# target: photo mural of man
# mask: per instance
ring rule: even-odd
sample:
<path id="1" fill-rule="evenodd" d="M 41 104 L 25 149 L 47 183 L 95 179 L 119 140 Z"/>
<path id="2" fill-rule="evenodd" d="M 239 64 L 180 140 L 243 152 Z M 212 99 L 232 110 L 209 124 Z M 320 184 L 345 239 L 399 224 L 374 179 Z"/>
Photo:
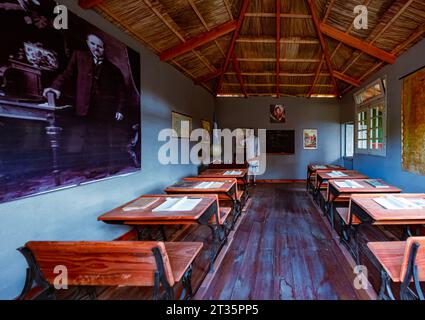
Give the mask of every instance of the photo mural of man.
<path id="1" fill-rule="evenodd" d="M 43 95 L 47 98 L 48 92 L 53 92 L 58 100 L 61 96 L 63 91 L 70 93 L 75 88 L 75 114 L 87 125 L 82 127 L 84 140 L 84 151 L 90 155 L 90 165 L 94 168 L 101 168 L 108 167 L 109 170 L 113 170 L 113 152 L 116 148 L 125 145 L 125 141 L 119 131 L 120 123 L 124 118 L 125 96 L 124 80 L 120 70 L 106 58 L 105 50 L 107 49 L 103 40 L 97 34 L 88 34 L 86 41 L 89 51 L 75 51 L 72 56 L 64 72 L 55 79 L 50 87 L 44 89 Z"/>

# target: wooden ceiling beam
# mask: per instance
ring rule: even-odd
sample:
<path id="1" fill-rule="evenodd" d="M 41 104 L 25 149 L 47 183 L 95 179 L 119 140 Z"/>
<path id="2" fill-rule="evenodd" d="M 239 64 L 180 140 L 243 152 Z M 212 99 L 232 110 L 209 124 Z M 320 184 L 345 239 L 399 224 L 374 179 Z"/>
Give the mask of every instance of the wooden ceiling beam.
<path id="1" fill-rule="evenodd" d="M 354 37 L 341 31 L 326 24 L 321 23 L 319 26 L 322 33 L 351 47 L 360 50 L 365 53 L 371 56 L 388 63 L 392 64 L 396 61 L 396 56 L 372 45 L 371 44 Z M 309 2 L 312 0 L 308 0 Z"/>
<path id="2" fill-rule="evenodd" d="M 222 69 L 218 69 L 217 71 L 213 72 L 210 73 L 204 76 L 196 78 L 195 80 L 195 84 L 199 84 L 208 82 L 218 77 L 222 74 Z"/>
<path id="3" fill-rule="evenodd" d="M 279 85 L 280 81 L 280 71 L 281 43 L 280 44 L 281 37 L 281 20 L 280 22 L 281 16 L 281 2 L 280 0 L 276 0 L 276 90 L 277 98 L 279 98 L 280 93 L 280 89 Z"/>
<path id="4" fill-rule="evenodd" d="M 361 81 L 357 79 L 355 79 L 347 75 L 337 71 L 334 71 L 333 73 L 334 77 L 345 82 L 350 84 L 356 87 L 360 87 L 361 83 Z"/>
<path id="5" fill-rule="evenodd" d="M 234 51 L 232 54 L 232 59 L 234 70 L 236 71 L 236 75 L 240 85 L 241 90 L 246 98 L 247 96 L 248 98 L 247 94 L 243 80 L 241 73 L 240 66 L 235 54 L 234 55 Z"/>
<path id="6" fill-rule="evenodd" d="M 322 51 L 326 61 L 327 67 L 331 75 L 331 80 L 334 87 L 335 92 L 336 96 L 340 97 L 339 93 L 339 89 L 335 78 L 333 74 L 333 69 L 332 64 L 327 46 L 322 33 L 320 26 L 320 22 L 317 15 L 317 12 L 315 4 L 312 0 L 307 0 L 311 12 L 313 23 L 314 25 L 321 45 Z"/>
<path id="7" fill-rule="evenodd" d="M 280 13 L 280 18 L 305 19 L 311 19 L 311 15 L 302 14 L 284 13 Z M 269 13 L 253 12 L 249 12 L 251 13 L 246 13 L 246 17 L 269 18 L 276 18 L 276 13 Z"/>
<path id="8" fill-rule="evenodd" d="M 387 10 L 384 14 L 380 22 L 375 28 L 369 36 L 367 40 L 370 44 L 372 44 L 379 39 L 384 32 L 403 14 L 408 7 L 412 4 L 413 0 L 397 0 L 399 1 L 394 1 L 392 5 Z M 347 63 L 343 70 L 343 73 L 347 72 L 360 58 L 363 52 L 359 52 L 361 53 L 354 57 L 351 61 Z M 403 5 L 400 9 L 399 7 L 403 2 Z"/>
<path id="9" fill-rule="evenodd" d="M 299 63 L 311 63 L 320 62 L 320 59 L 316 59 L 312 58 L 311 59 L 303 58 L 282 58 L 281 57 L 280 62 Z M 251 57 L 247 57 L 245 58 L 238 58 L 239 61 L 248 62 L 274 62 L 277 60 L 274 58 L 261 58 Z"/>
<path id="10" fill-rule="evenodd" d="M 318 65 L 314 79 L 308 94 L 308 98 L 310 98 L 313 92 L 317 82 L 320 76 L 320 74 L 325 58 L 323 53 L 322 56 Z"/>
<path id="11" fill-rule="evenodd" d="M 237 26 L 237 21 L 231 21 L 199 35 L 193 38 L 186 40 L 183 43 L 173 47 L 166 50 L 160 54 L 160 61 L 167 61 L 191 51 L 198 47 L 203 45 L 220 37 L 226 34 L 235 30 Z"/>
<path id="12" fill-rule="evenodd" d="M 392 52 L 393 54 L 397 55 L 401 53 L 405 48 L 409 46 L 425 35 L 425 25 L 421 25 L 409 36 L 407 40 L 397 46 Z M 384 62 L 379 62 L 374 66 L 367 71 L 360 79 L 360 81 L 362 81 L 367 78 L 374 72 L 378 69 L 383 66 Z M 348 86 L 343 92 L 344 95 L 354 88 L 352 86 Z"/>
<path id="13" fill-rule="evenodd" d="M 236 40 L 238 38 L 241 27 L 245 17 L 246 12 L 251 1 L 247 0 L 243 0 L 242 6 L 241 7 L 239 16 L 237 21 L 237 25 L 232 37 L 224 64 L 222 70 L 223 68 L 223 72 L 221 75 L 217 86 L 216 93 L 217 95 L 220 91 L 223 83 L 224 77 L 224 73 L 226 72 L 230 62 L 232 55 L 234 51 Z"/>
<path id="14" fill-rule="evenodd" d="M 90 9 L 100 4 L 101 4 L 106 0 L 79 0 L 79 6 L 84 9 Z"/>
<path id="15" fill-rule="evenodd" d="M 276 39 L 272 37 L 253 37 L 241 36 L 235 41 L 238 43 L 271 43 L 271 44 L 276 42 Z M 280 41 L 281 44 L 315 44 L 315 45 L 319 44 L 319 41 L 315 39 L 305 39 L 294 37 L 290 38 L 281 38 Z"/>
<path id="16" fill-rule="evenodd" d="M 245 86 L 250 87 L 274 87 L 277 85 L 274 83 L 246 83 Z M 310 84 L 280 84 L 280 87 L 309 87 L 312 85 Z M 223 83 L 223 86 L 240 86 L 240 83 Z M 333 85 L 331 84 L 317 84 L 316 87 L 331 87 L 332 89 Z"/>
<path id="17" fill-rule="evenodd" d="M 194 11 L 198 18 L 201 22 L 206 30 L 206 31 L 210 31 L 211 30 L 205 20 L 195 3 L 194 0 L 187 0 L 191 7 L 193 11 Z M 224 58 L 225 56 L 225 54 L 221 46 L 215 38 L 214 42 L 217 47 L 223 56 Z"/>

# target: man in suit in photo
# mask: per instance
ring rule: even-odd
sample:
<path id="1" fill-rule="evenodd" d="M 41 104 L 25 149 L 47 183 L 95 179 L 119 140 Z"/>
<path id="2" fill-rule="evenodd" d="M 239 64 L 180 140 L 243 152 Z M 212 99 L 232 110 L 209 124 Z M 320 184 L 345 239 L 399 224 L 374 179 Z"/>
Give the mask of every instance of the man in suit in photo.
<path id="1" fill-rule="evenodd" d="M 119 131 L 123 128 L 120 124 L 125 116 L 125 85 L 122 73 L 115 65 L 106 58 L 104 41 L 98 36 L 90 33 L 85 40 L 90 51 L 74 51 L 70 60 L 63 73 L 57 76 L 49 88 L 44 89 L 43 95 L 47 98 L 48 92 L 53 92 L 57 99 L 66 94 L 74 97 L 75 114 L 83 125 L 84 151 L 88 155 L 87 159 L 90 167 L 103 168 L 107 167 L 109 172 L 117 153 L 127 145 Z"/>

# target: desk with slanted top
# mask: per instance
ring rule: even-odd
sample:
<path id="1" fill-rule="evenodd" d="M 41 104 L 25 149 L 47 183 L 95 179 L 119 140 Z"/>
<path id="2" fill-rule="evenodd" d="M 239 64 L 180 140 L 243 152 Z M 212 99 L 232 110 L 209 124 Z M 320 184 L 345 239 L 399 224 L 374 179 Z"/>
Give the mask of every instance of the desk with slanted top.
<path id="1" fill-rule="evenodd" d="M 184 178 L 183 181 L 177 183 L 168 187 L 164 191 L 168 194 L 217 194 L 220 206 L 220 219 L 222 219 L 224 225 L 226 219 L 233 209 L 233 220 L 230 227 L 232 229 L 240 213 L 241 206 L 240 205 L 240 201 L 238 200 L 237 181 L 236 179 L 216 178 L 201 178 L 198 177 L 194 178 Z M 218 182 L 223 184 L 221 186 L 213 188 L 203 188 L 197 187 L 203 182 Z M 233 203 L 233 208 L 224 206 L 224 204 L 229 201 Z"/>
<path id="2" fill-rule="evenodd" d="M 308 193 L 311 187 L 313 191 L 316 184 L 311 181 L 313 177 L 316 177 L 317 172 L 330 172 L 336 170 L 343 171 L 347 170 L 343 167 L 338 165 L 333 165 L 313 164 L 309 164 L 307 168 L 307 174 L 306 189 Z"/>
<path id="3" fill-rule="evenodd" d="M 333 176 L 331 171 L 324 172 L 322 171 L 317 172 L 316 183 L 316 185 L 313 193 L 316 199 L 319 195 L 321 191 L 321 189 L 324 183 L 330 181 L 328 180 L 357 179 L 365 179 L 369 178 L 366 175 L 362 174 L 357 171 L 353 170 L 349 170 L 341 171 L 337 170 L 345 174 L 342 176 Z M 324 200 L 326 200 L 327 196 L 327 190 L 324 196 Z"/>
<path id="4" fill-rule="evenodd" d="M 353 233 L 356 244 L 356 253 L 353 252 L 357 261 L 359 262 L 358 248 L 359 246 L 357 236 L 359 225 L 366 224 L 379 226 L 392 225 L 404 226 L 404 239 L 413 236 L 410 227 L 414 225 L 421 225 L 425 224 L 425 207 L 418 209 L 406 209 L 390 210 L 383 207 L 373 200 L 376 198 L 389 196 L 386 194 L 353 194 L 351 198 L 349 209 L 348 226 Z M 391 194 L 391 196 L 415 199 L 425 199 L 425 194 Z"/>
<path id="5" fill-rule="evenodd" d="M 348 207 L 351 195 L 356 194 L 379 193 L 401 193 L 401 189 L 391 185 L 387 184 L 383 181 L 379 179 L 374 179 L 386 187 L 375 187 L 368 183 L 369 179 L 359 179 L 353 180 L 361 186 L 352 188 L 338 185 L 338 181 L 342 182 L 350 179 L 345 179 L 343 180 L 331 180 L 329 183 L 327 197 L 326 201 L 326 205 L 328 216 L 331 222 L 332 226 L 334 226 L 334 208 L 337 201 L 340 206 L 344 206 Z"/>
<path id="6" fill-rule="evenodd" d="M 248 199 L 248 170 L 246 169 L 207 169 L 199 174 L 199 177 L 206 178 L 235 178 L 237 179 L 238 185 L 242 186 L 244 202 Z M 231 171 L 236 171 L 240 173 L 238 174 L 226 174 L 226 172 L 230 172 Z"/>
<path id="7" fill-rule="evenodd" d="M 211 252 L 211 265 L 222 244 L 226 242 L 226 234 L 222 220 L 219 215 L 219 205 L 217 195 L 192 195 L 188 194 L 184 195 L 144 195 L 134 200 L 98 217 L 98 220 L 111 224 L 120 224 L 133 226 L 136 230 L 140 240 L 143 233 L 144 226 L 150 226 L 154 225 L 158 226 L 171 225 L 200 224 L 208 226 L 212 232 L 213 244 Z M 185 197 L 192 199 L 203 199 L 190 211 L 152 211 L 167 200 L 167 198 L 182 198 Z M 123 208 L 143 198 L 156 198 L 158 199 L 142 208 L 136 210 L 126 211 Z M 164 231 L 162 233 L 163 240 L 166 240 Z"/>

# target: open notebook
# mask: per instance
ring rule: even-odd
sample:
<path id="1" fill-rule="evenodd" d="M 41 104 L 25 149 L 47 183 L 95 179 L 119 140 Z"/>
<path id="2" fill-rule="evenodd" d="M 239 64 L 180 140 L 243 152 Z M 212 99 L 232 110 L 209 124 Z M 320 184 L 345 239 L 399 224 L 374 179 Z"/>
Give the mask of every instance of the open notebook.
<path id="1" fill-rule="evenodd" d="M 190 211 L 194 209 L 202 200 L 201 198 L 193 198 L 183 197 L 181 198 L 166 198 L 166 201 L 152 210 L 152 212 L 169 211 Z"/>
<path id="2" fill-rule="evenodd" d="M 344 177 L 348 175 L 341 171 L 331 171 L 333 172 L 329 172 L 328 175 L 333 178 L 342 177 Z"/>
<path id="3" fill-rule="evenodd" d="M 214 189 L 222 187 L 225 184 L 222 182 L 210 181 L 212 182 L 205 181 L 200 183 L 193 187 L 196 189 Z"/>
<path id="4" fill-rule="evenodd" d="M 146 208 L 152 204 L 159 200 L 159 198 L 158 197 L 154 197 L 150 198 L 151 197 L 147 197 L 145 198 L 141 198 L 133 202 L 122 208 L 123 211 L 128 211 L 141 210 Z"/>
<path id="5" fill-rule="evenodd" d="M 365 188 L 357 182 L 353 180 L 346 180 L 344 181 L 335 181 L 335 183 L 338 187 L 343 188 Z"/>
<path id="6" fill-rule="evenodd" d="M 229 170 L 223 173 L 225 174 L 222 175 L 238 175 L 242 174 L 242 171 L 234 170 Z"/>
<path id="7" fill-rule="evenodd" d="M 419 198 L 417 199 L 400 197 L 390 196 L 385 196 L 387 197 L 382 197 L 373 199 L 375 202 L 379 204 L 386 209 L 391 210 L 412 210 L 425 209 L 425 199 L 421 199 Z"/>

